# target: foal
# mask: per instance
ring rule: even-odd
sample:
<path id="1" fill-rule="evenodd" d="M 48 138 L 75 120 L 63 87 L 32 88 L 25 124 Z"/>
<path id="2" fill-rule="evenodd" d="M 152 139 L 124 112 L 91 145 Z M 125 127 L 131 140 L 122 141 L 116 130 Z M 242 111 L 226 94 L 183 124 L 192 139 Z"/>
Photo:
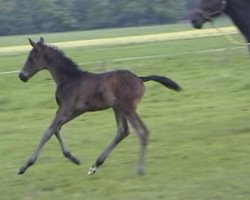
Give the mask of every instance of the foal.
<path id="1" fill-rule="evenodd" d="M 80 161 L 70 153 L 67 149 L 60 134 L 60 130 L 63 125 L 81 114 L 90 111 L 94 111 L 112 108 L 115 115 L 117 126 L 117 133 L 113 140 L 97 159 L 89 170 L 88 174 L 94 174 L 99 166 L 103 163 L 112 150 L 129 134 L 128 121 L 135 130 L 140 140 L 141 148 L 137 172 L 140 174 L 144 173 L 144 158 L 145 150 L 148 140 L 148 131 L 143 123 L 135 111 L 138 104 L 144 93 L 144 87 L 143 82 L 152 80 L 160 83 L 169 88 L 177 91 L 181 90 L 180 86 L 173 81 L 165 77 L 157 76 L 139 77 L 126 70 L 120 70 L 97 74 L 81 71 L 73 61 L 65 56 L 61 51 L 56 48 L 44 44 L 44 39 L 40 37 L 40 41 L 36 43 L 29 39 L 30 44 L 33 48 L 30 52 L 26 62 L 19 75 L 20 79 L 25 82 L 42 69 L 47 69 L 51 74 L 57 86 L 56 93 L 56 101 L 58 105 L 58 109 L 54 118 L 51 124 L 42 137 L 34 153 L 23 166 L 19 169 L 18 174 L 23 174 L 29 167 L 35 163 L 43 147 L 53 134 L 57 137 L 63 153 L 69 160 L 76 164 L 80 164 Z"/>

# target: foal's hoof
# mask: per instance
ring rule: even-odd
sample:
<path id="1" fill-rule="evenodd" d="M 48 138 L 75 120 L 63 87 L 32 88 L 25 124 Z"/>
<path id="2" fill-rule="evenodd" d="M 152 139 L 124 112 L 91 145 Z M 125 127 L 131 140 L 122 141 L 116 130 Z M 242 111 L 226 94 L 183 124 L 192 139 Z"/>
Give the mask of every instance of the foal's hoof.
<path id="1" fill-rule="evenodd" d="M 136 172 L 138 176 L 139 174 L 140 176 L 145 174 L 145 172 L 144 167 L 138 167 Z"/>
<path id="2" fill-rule="evenodd" d="M 20 175 L 25 174 L 23 173 L 27 170 L 23 167 L 22 167 L 18 170 L 17 174 Z"/>
<path id="3" fill-rule="evenodd" d="M 89 175 L 91 175 L 95 174 L 95 173 L 97 169 L 97 167 L 93 166 L 89 169 L 88 174 Z"/>
<path id="4" fill-rule="evenodd" d="M 64 156 L 69 159 L 69 160 L 75 164 L 80 165 L 80 160 L 75 157 L 69 152 L 64 152 Z"/>
<path id="5" fill-rule="evenodd" d="M 73 159 L 71 160 L 74 164 L 79 165 L 81 164 L 80 160 L 74 157 L 75 158 L 71 158 Z"/>

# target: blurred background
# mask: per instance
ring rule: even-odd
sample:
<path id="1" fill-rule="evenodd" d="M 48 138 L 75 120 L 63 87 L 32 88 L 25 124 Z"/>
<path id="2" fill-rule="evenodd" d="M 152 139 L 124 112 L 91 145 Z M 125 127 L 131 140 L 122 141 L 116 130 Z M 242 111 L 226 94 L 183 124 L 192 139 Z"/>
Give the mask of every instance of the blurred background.
<path id="1" fill-rule="evenodd" d="M 55 32 L 106 28 L 135 26 L 159 24 L 174 23 L 182 20 L 186 20 L 190 11 L 196 4 L 197 0 L 141 0 L 139 1 L 129 0 L 50 0 L 0 0 L 0 35 L 6 35 L 21 34 L 45 32 Z"/>

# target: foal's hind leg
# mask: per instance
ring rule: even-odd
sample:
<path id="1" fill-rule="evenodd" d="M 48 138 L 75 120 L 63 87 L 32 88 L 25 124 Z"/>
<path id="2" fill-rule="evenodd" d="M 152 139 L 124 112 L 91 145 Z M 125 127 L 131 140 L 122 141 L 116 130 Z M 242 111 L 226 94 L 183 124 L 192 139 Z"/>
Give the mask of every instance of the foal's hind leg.
<path id="1" fill-rule="evenodd" d="M 129 130 L 128 126 L 127 121 L 125 118 L 120 115 L 119 111 L 114 109 L 115 117 L 116 117 L 117 129 L 117 133 L 115 137 L 108 147 L 107 147 L 97 159 L 90 169 L 89 170 L 88 175 L 90 175 L 94 174 L 99 166 L 102 165 L 105 160 L 111 152 L 125 137 L 129 135 Z"/>
<path id="2" fill-rule="evenodd" d="M 145 151 L 148 141 L 148 133 L 149 133 L 147 129 L 139 117 L 135 112 L 132 112 L 126 115 L 126 116 L 128 120 L 131 124 L 135 130 L 140 140 L 141 150 L 138 164 L 137 169 L 137 173 L 141 175 L 142 174 L 144 174 L 144 165 Z"/>
<path id="3" fill-rule="evenodd" d="M 55 134 L 60 144 L 61 148 L 62 151 L 64 156 L 74 163 L 78 165 L 80 165 L 80 161 L 70 153 L 70 152 L 66 147 L 64 143 L 63 139 L 59 131 L 58 131 L 56 132 L 55 133 Z"/>

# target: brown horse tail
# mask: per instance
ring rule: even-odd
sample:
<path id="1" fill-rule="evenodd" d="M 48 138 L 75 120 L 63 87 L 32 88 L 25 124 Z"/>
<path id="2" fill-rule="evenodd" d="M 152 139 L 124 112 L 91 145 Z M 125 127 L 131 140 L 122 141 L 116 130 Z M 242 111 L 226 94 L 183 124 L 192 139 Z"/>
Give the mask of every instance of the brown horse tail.
<path id="1" fill-rule="evenodd" d="M 141 77 L 139 77 L 143 82 L 152 81 L 150 80 L 155 81 L 165 86 L 165 87 L 169 87 L 167 88 L 177 91 L 181 91 L 182 89 L 177 83 L 170 79 L 169 78 L 155 75 L 151 75 L 153 76 Z"/>

